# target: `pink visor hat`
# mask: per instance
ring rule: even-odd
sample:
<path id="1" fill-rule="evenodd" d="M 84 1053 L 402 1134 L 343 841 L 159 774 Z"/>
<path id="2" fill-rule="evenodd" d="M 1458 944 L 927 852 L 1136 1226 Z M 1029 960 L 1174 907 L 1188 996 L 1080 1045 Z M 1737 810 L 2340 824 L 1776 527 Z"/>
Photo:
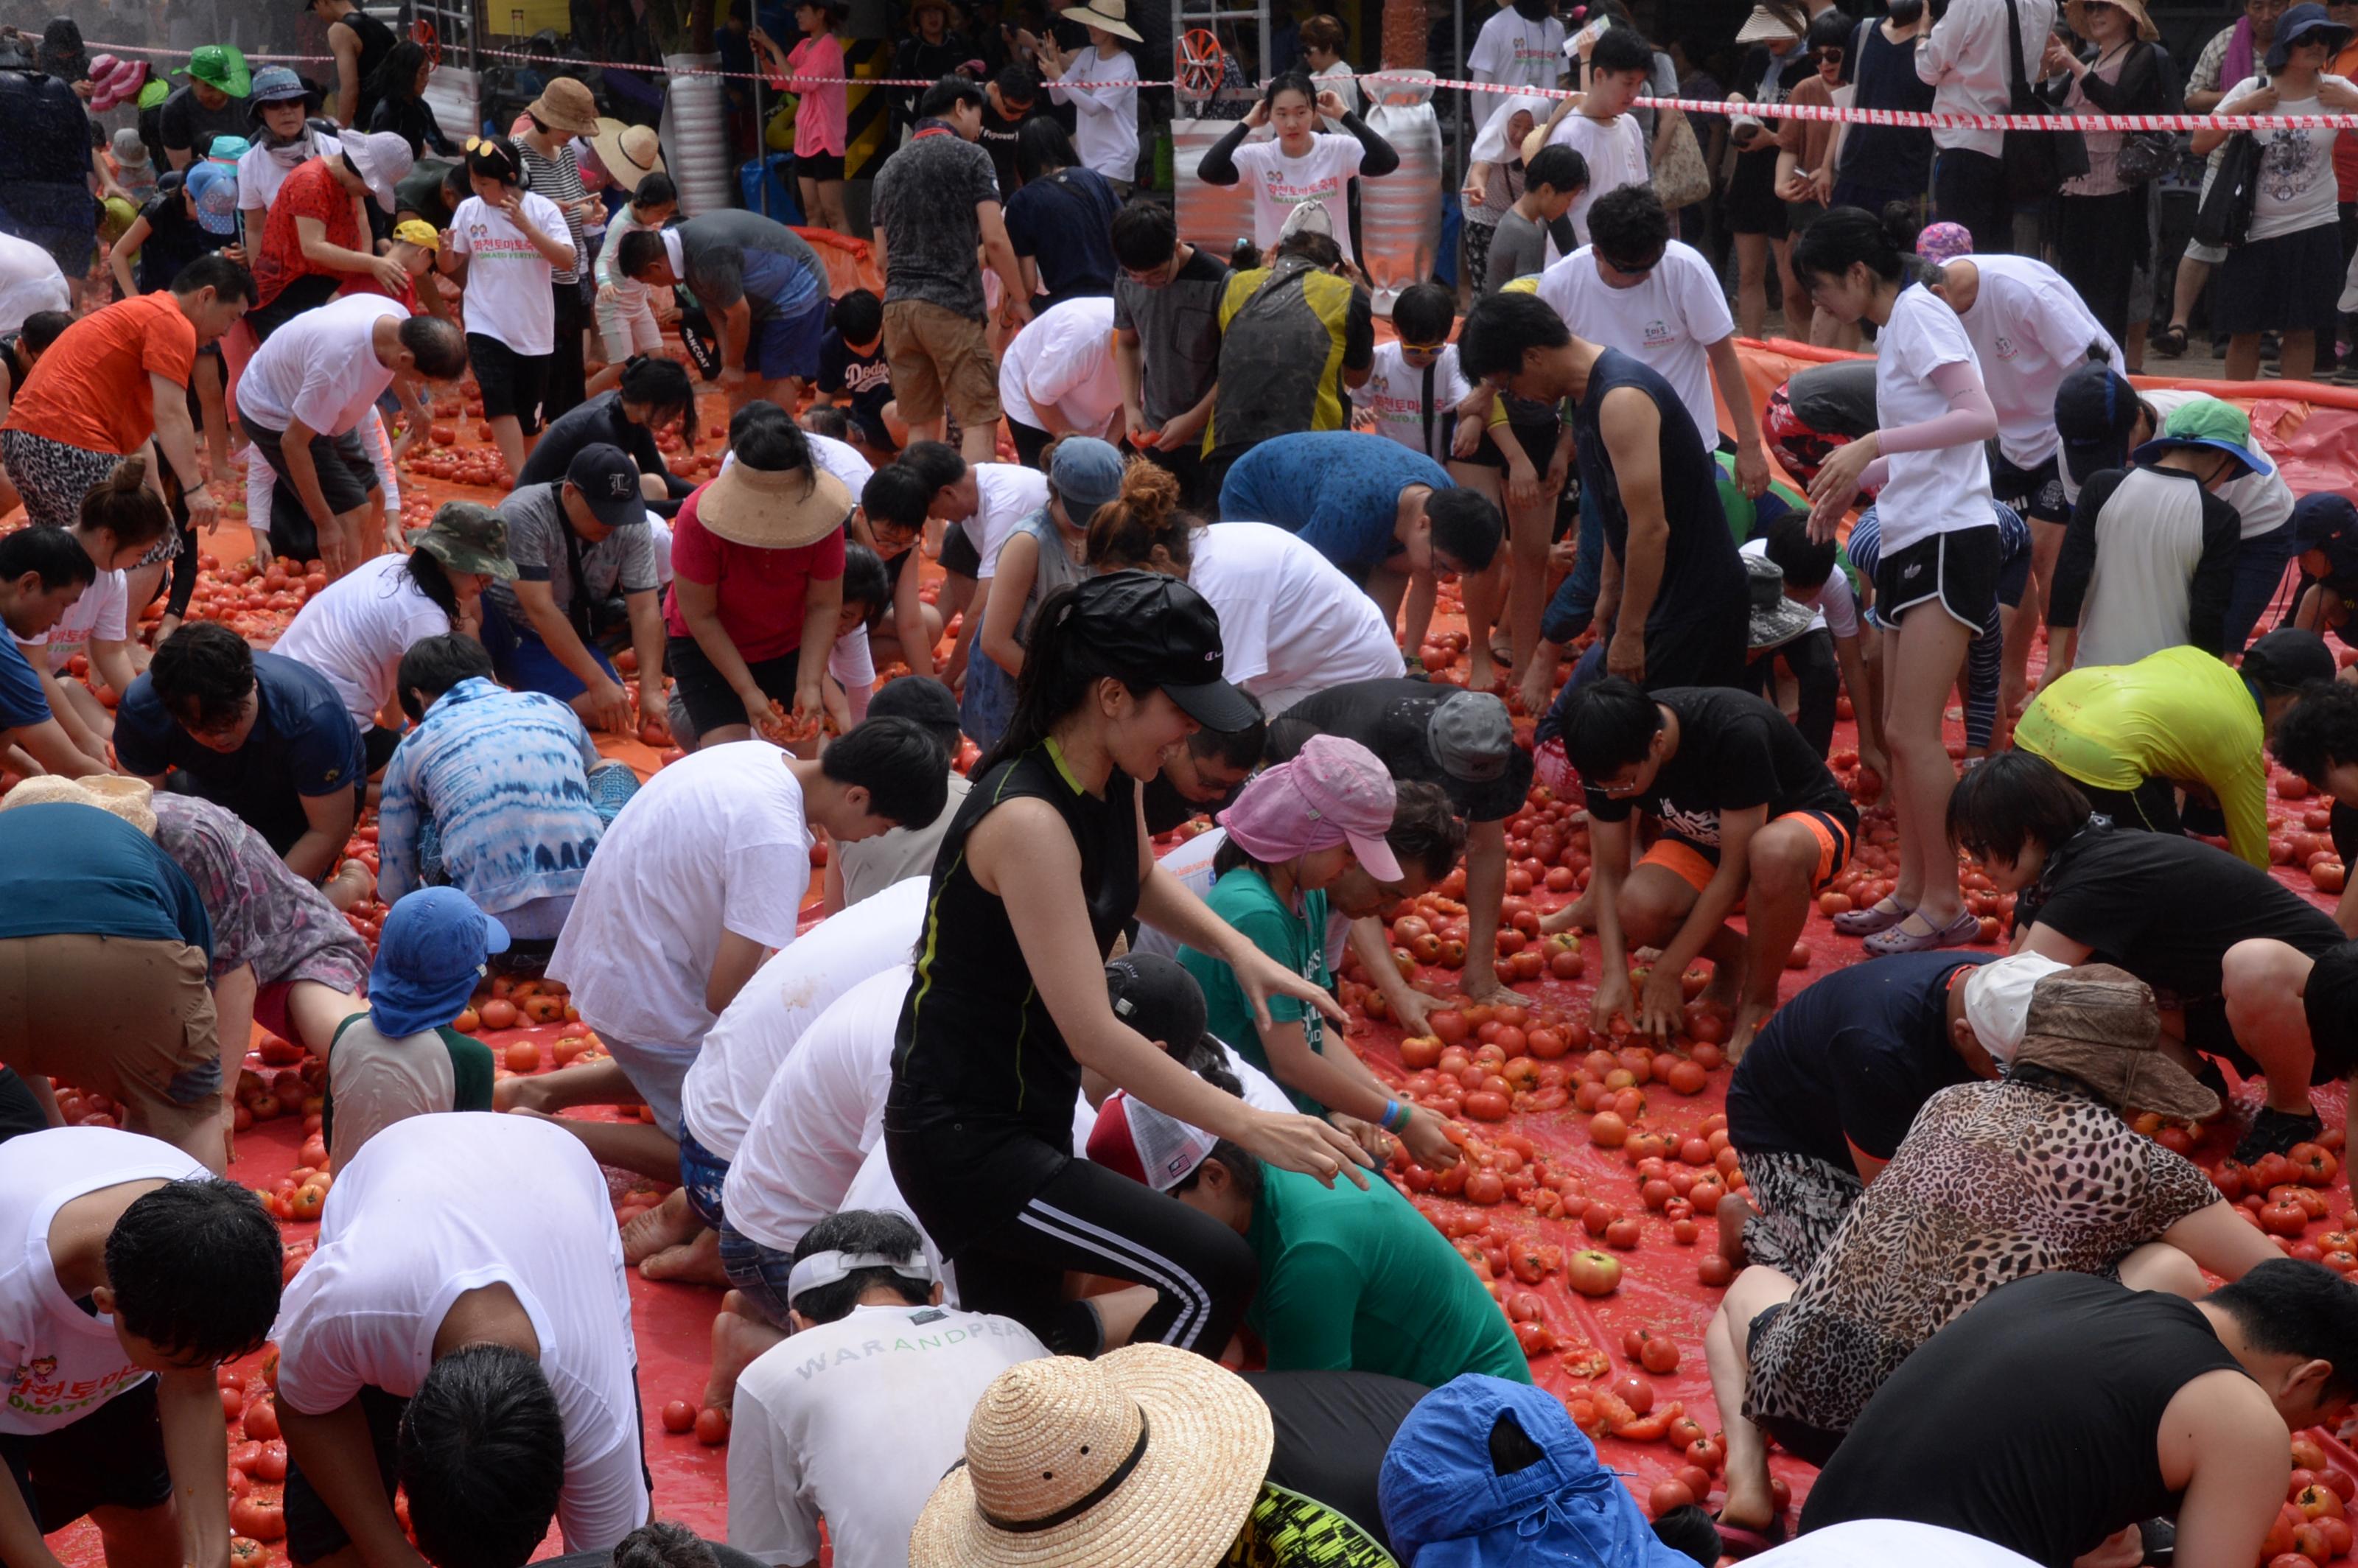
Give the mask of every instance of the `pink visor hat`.
<path id="1" fill-rule="evenodd" d="M 1384 836 L 1391 825 L 1397 804 L 1396 785 L 1381 762 L 1363 745 L 1339 737 L 1317 734 L 1307 741 L 1294 758 L 1256 774 L 1219 818 L 1231 838 L 1258 861 L 1273 862 L 1346 843 L 1371 877 L 1383 883 L 1400 882 L 1403 874 Z"/>

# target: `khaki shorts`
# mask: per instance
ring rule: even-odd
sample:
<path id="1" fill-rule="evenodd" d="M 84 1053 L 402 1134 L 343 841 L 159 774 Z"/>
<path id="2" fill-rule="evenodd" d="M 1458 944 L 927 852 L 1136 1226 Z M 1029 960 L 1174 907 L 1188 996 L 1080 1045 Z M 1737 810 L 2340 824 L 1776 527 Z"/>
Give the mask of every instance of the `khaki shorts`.
<path id="1" fill-rule="evenodd" d="M 219 1119 L 222 1088 L 214 1004 L 202 950 L 180 942 L 70 934 L 0 939 L 0 1062 L 25 1074 L 40 1074 L 123 1102 L 126 1128 L 182 1146 Z"/>
<path id="2" fill-rule="evenodd" d="M 910 425 L 922 425 L 940 416 L 946 404 L 962 429 L 993 427 L 1002 413 L 997 392 L 997 373 L 985 322 L 969 319 L 926 300 L 899 300 L 883 306 L 882 336 L 893 393 L 902 419 Z"/>

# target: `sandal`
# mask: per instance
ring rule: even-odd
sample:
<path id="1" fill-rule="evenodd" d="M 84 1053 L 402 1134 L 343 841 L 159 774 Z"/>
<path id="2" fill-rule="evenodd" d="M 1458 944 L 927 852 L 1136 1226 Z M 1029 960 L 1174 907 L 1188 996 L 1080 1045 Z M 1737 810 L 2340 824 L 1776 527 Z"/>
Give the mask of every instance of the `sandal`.
<path id="1" fill-rule="evenodd" d="M 1781 1511 L 1766 1528 L 1758 1530 L 1728 1524 L 1715 1518 L 1713 1522 L 1719 1533 L 1725 1556 L 1740 1561 L 1765 1553 L 1784 1543 L 1789 1536 L 1789 1525 Z"/>
<path id="2" fill-rule="evenodd" d="M 2148 338 L 2148 346 L 2163 357 L 2176 358 L 2183 356 L 2188 348 L 2188 333 L 2184 325 L 2174 323 Z"/>
<path id="3" fill-rule="evenodd" d="M 1892 905 L 1887 899 L 1866 908 L 1848 911 L 1832 917 L 1832 924 L 1836 933 L 1846 935 L 1869 935 L 1885 931 L 1905 920 L 1914 911 Z"/>
<path id="4" fill-rule="evenodd" d="M 1899 924 L 1867 939 L 1863 946 L 1868 956 L 1877 957 L 1930 951 L 1965 945 L 1979 938 L 1980 918 L 1966 911 L 1944 927 L 1921 933 L 1909 932 Z"/>
<path id="5" fill-rule="evenodd" d="M 2314 1140 L 2321 1130 L 2321 1119 L 2315 1114 L 2293 1115 L 2262 1105 L 2244 1136 L 2234 1149 L 2234 1159 L 2247 1165 L 2270 1153 L 2286 1154 L 2297 1144 Z"/>

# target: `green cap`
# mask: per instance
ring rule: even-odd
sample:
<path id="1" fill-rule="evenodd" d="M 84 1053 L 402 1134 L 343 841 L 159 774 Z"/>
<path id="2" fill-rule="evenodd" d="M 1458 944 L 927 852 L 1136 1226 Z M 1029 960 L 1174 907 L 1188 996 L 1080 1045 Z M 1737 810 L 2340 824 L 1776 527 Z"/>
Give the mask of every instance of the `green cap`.
<path id="1" fill-rule="evenodd" d="M 2160 434 L 2140 446 L 2133 455 L 2138 462 L 2150 462 L 2171 450 L 2195 447 L 2218 451 L 2235 460 L 2246 472 L 2265 474 L 2273 471 L 2273 465 L 2252 447 L 2249 416 L 2240 407 L 2212 396 L 2196 396 L 2169 414 Z"/>
<path id="2" fill-rule="evenodd" d="M 144 111 L 157 107 L 168 98 L 171 90 L 167 82 L 161 80 L 151 78 L 142 88 L 135 101 L 135 105 L 139 110 Z"/>
<path id="3" fill-rule="evenodd" d="M 477 502 L 453 501 L 443 503 L 427 527 L 407 535 L 410 546 L 426 550 L 449 570 L 484 575 L 513 581 L 519 574 L 508 553 L 505 523 L 493 510 Z"/>
<path id="4" fill-rule="evenodd" d="M 233 46 L 211 45 L 200 48 L 192 53 L 189 65 L 175 71 L 212 86 L 233 98 L 245 99 L 251 92 L 251 75 L 246 60 L 240 50 Z"/>

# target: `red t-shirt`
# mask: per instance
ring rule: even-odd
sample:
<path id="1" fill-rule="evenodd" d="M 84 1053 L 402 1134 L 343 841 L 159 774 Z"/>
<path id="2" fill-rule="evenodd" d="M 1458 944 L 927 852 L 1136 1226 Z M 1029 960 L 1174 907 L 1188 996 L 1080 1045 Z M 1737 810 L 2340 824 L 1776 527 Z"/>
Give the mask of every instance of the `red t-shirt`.
<path id="1" fill-rule="evenodd" d="M 406 277 L 400 291 L 396 293 L 387 290 L 372 274 L 349 274 L 336 293 L 339 298 L 365 294 L 387 297 L 401 305 L 414 317 L 423 313 L 416 279 Z"/>
<path id="2" fill-rule="evenodd" d="M 117 302 L 75 322 L 38 361 L 12 403 L 5 427 L 92 451 L 127 454 L 138 449 L 155 431 L 152 373 L 185 387 L 191 378 L 198 346 L 195 328 L 168 292 L 160 291 Z"/>
<path id="3" fill-rule="evenodd" d="M 269 208 L 263 238 L 252 268 L 259 287 L 258 306 L 268 307 L 293 280 L 326 269 L 314 266 L 302 254 L 296 219 L 311 218 L 324 222 L 328 243 L 354 251 L 369 250 L 355 213 L 353 196 L 338 181 L 325 160 L 315 157 L 288 175 Z"/>
<path id="4" fill-rule="evenodd" d="M 698 519 L 698 504 L 708 485 L 687 497 L 673 523 L 672 565 L 675 576 L 705 585 L 718 585 L 719 621 L 748 665 L 782 656 L 800 648 L 809 583 L 839 579 L 845 570 L 845 535 L 840 526 L 814 546 L 778 549 L 750 546 L 724 540 L 708 531 Z M 670 634 L 686 637 L 692 634 L 679 609 L 676 585 L 665 596 L 665 620 Z"/>

